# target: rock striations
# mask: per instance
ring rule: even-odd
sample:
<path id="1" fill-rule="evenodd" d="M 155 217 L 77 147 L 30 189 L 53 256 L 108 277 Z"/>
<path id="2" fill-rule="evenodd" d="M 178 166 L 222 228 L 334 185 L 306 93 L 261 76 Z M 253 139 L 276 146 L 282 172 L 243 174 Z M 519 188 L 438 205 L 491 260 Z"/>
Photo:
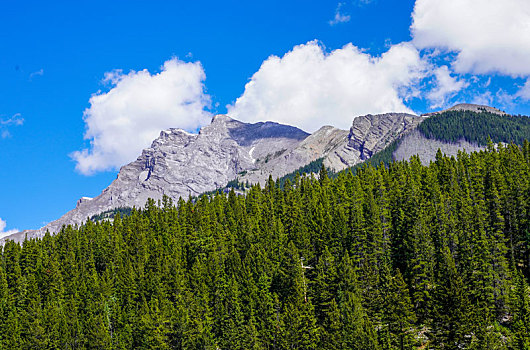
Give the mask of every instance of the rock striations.
<path id="1" fill-rule="evenodd" d="M 243 181 L 247 180 L 251 183 L 264 182 L 271 175 L 276 178 L 292 172 L 307 164 L 320 158 L 324 159 L 324 165 L 334 171 L 339 171 L 357 164 L 369 158 L 374 154 L 380 151 L 392 142 L 410 131 L 415 129 L 424 118 L 409 114 L 397 113 L 390 113 L 386 114 L 360 116 L 355 118 L 349 131 L 338 129 L 331 126 L 324 126 L 301 142 L 297 146 L 290 150 L 285 149 L 273 154 L 269 154 L 265 159 L 261 158 L 257 159 L 256 168 L 248 171 L 238 178 Z"/>
<path id="2" fill-rule="evenodd" d="M 353 151 L 353 156 L 357 158 L 355 164 L 365 160 L 382 150 L 393 141 L 414 129 L 419 125 L 423 118 L 414 115 L 402 113 L 389 113 L 380 115 L 369 115 L 357 118 L 354 122 L 350 131 L 348 143 L 346 149 Z"/>
<path id="3" fill-rule="evenodd" d="M 401 138 L 401 145 L 393 156 L 397 159 L 407 159 L 413 154 L 421 153 L 417 144 L 430 143 L 414 131 L 425 117 L 402 113 L 389 113 L 377 115 L 366 115 L 355 118 L 349 131 L 326 125 L 311 135 L 297 128 L 272 122 L 264 122 L 252 124 L 240 122 L 225 115 L 216 115 L 208 126 L 203 127 L 198 134 L 192 134 L 180 129 L 170 129 L 161 132 L 159 137 L 134 161 L 122 167 L 116 179 L 96 198 L 83 197 L 77 202 L 77 206 L 59 219 L 37 230 L 27 230 L 5 238 L 21 241 L 26 237 L 42 237 L 46 231 L 58 232 L 63 225 L 79 225 L 91 216 L 119 207 L 143 207 L 148 198 L 159 199 L 166 195 L 176 201 L 181 197 L 186 198 L 219 188 L 236 178 L 243 182 L 264 183 L 271 174 L 274 179 L 288 174 L 313 161 L 322 158 L 325 165 L 333 171 L 339 171 L 368 159 L 397 139 Z M 486 106 L 461 105 L 454 108 L 482 109 Z M 432 157 L 432 149 L 441 146 L 437 144 L 432 146 L 426 160 Z M 473 145 L 463 144 L 453 148 L 467 147 L 470 151 Z"/>
<path id="4" fill-rule="evenodd" d="M 283 150 L 291 150 L 309 135 L 298 128 L 270 122 L 251 124 L 243 123 L 224 115 L 217 115 L 212 120 L 211 124 L 201 129 L 198 134 L 192 134 L 180 129 L 170 129 L 161 132 L 159 137 L 133 162 L 122 167 L 116 179 L 98 196 L 92 199 L 85 197 L 79 200 L 76 207 L 57 220 L 38 230 L 23 232 L 30 237 L 41 237 L 48 230 L 53 233 L 59 231 L 63 225 L 80 224 L 93 215 L 118 207 L 143 207 L 148 198 L 159 199 L 166 195 L 175 200 L 181 197 L 196 196 L 200 194 L 226 185 L 228 181 L 236 178 L 237 174 L 255 167 L 256 160 Z M 13 235 L 13 239 L 24 239 Z"/>

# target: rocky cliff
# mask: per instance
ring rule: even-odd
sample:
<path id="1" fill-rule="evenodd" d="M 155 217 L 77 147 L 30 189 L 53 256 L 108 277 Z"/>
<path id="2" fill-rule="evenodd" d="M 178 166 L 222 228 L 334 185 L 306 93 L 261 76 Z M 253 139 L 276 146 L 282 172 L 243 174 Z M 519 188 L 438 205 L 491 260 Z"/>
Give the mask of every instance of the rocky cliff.
<path id="1" fill-rule="evenodd" d="M 41 237 L 48 229 L 51 233 L 59 231 L 63 225 L 80 224 L 93 215 L 118 207 L 143 207 L 148 198 L 159 199 L 166 195 L 176 200 L 180 197 L 194 196 L 224 186 L 241 172 L 255 168 L 257 159 L 264 159 L 267 155 L 292 149 L 310 135 L 297 128 L 270 122 L 251 124 L 243 123 L 224 115 L 218 115 L 213 118 L 211 124 L 201 129 L 198 134 L 192 134 L 180 129 L 170 129 L 161 132 L 159 137 L 133 162 L 122 167 L 116 179 L 98 196 L 92 199 L 85 196 L 79 200 L 76 207 L 57 220 L 50 223 L 39 230 L 22 232 L 29 237 Z M 21 233 L 10 238 L 22 240 Z"/>
<path id="2" fill-rule="evenodd" d="M 415 129 L 424 118 L 409 114 L 397 113 L 388 113 L 386 114 L 359 116 L 353 120 L 352 125 L 349 131 L 335 128 L 331 126 L 325 126 L 303 140 L 295 147 L 290 150 L 285 149 L 273 154 L 269 154 L 266 158 L 258 158 L 256 162 L 256 168 L 248 171 L 238 177 L 240 181 L 248 181 L 252 183 L 264 183 L 269 176 L 276 178 L 292 172 L 309 163 L 323 157 L 325 166 L 336 172 L 360 163 L 386 147 L 391 142 Z"/>
<path id="3" fill-rule="evenodd" d="M 83 223 L 87 218 L 105 211 L 120 207 L 143 207 L 148 198 L 159 199 L 166 195 L 175 200 L 181 197 L 195 196 L 222 187 L 235 178 L 252 183 L 264 183 L 270 175 L 277 178 L 294 171 L 317 159 L 323 158 L 324 164 L 333 171 L 339 171 L 368 159 L 397 139 L 401 138 L 400 145 L 394 154 L 395 159 L 407 159 L 414 154 L 423 154 L 427 163 L 439 148 L 447 147 L 446 152 L 453 153 L 462 148 L 472 151 L 478 148 L 466 143 L 450 146 L 426 139 L 414 129 L 426 118 L 401 112 L 376 115 L 366 115 L 355 118 L 349 131 L 326 125 L 311 135 L 297 128 L 272 122 L 250 124 L 241 122 L 224 115 L 215 116 L 210 125 L 202 128 L 198 134 L 192 134 L 180 129 L 170 129 L 161 132 L 159 137 L 133 162 L 122 167 L 116 179 L 96 198 L 82 197 L 76 207 L 57 220 L 38 230 L 27 230 L 6 238 L 20 241 L 26 237 L 40 237 L 48 230 L 53 233 L 59 231 L 63 225 Z M 481 110 L 487 106 L 459 105 L 455 109 Z"/>
<path id="4" fill-rule="evenodd" d="M 347 145 L 343 147 L 343 154 L 348 154 L 350 159 L 355 159 L 353 164 L 348 164 L 348 166 L 354 165 L 371 157 L 376 153 L 382 150 L 392 142 L 413 130 L 419 125 L 424 118 L 409 114 L 401 113 L 390 113 L 378 115 L 369 115 L 357 118 L 354 122 L 350 130 Z"/>

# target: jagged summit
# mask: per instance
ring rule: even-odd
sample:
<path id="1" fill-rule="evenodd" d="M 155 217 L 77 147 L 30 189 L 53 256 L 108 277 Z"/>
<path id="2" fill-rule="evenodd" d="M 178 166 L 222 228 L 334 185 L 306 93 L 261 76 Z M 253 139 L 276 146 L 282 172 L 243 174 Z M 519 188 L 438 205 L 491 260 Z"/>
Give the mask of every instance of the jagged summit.
<path id="1" fill-rule="evenodd" d="M 196 196 L 222 187 L 236 178 L 243 182 L 264 183 L 269 177 L 278 178 L 290 173 L 318 159 L 322 159 L 324 165 L 335 172 L 363 162 L 384 149 L 394 141 L 400 139 L 400 147 L 393 152 L 394 159 L 407 159 L 414 154 L 420 154 L 428 161 L 432 156 L 431 151 L 445 146 L 440 142 L 425 139 L 416 129 L 426 117 L 403 113 L 373 114 L 355 117 L 349 130 L 343 130 L 330 126 L 323 126 L 311 135 L 295 127 L 274 122 L 245 123 L 222 114 L 214 116 L 210 124 L 193 133 L 177 128 L 164 129 L 148 148 L 144 149 L 137 159 L 121 168 L 115 180 L 95 198 L 82 197 L 77 203 L 76 207 L 59 219 L 38 230 L 21 232 L 6 238 L 22 241 L 26 233 L 30 237 L 40 237 L 48 230 L 53 233 L 58 232 L 63 225 L 83 223 L 88 217 L 120 207 L 143 207 L 148 198 L 159 199 L 166 195 L 176 201 L 181 197 Z M 485 111 L 505 115 L 505 113 L 492 107 L 467 104 L 452 106 L 448 111 L 455 110 Z M 471 144 L 454 144 L 448 152 L 456 152 L 464 147 L 471 151 Z"/>
<path id="2" fill-rule="evenodd" d="M 230 117 L 230 116 L 223 114 L 216 114 L 218 115 L 214 115 L 211 120 L 211 123 L 218 122 L 223 122 L 232 121 L 235 120 Z"/>
<path id="3" fill-rule="evenodd" d="M 181 197 L 195 196 L 224 186 L 242 172 L 256 168 L 257 159 L 264 159 L 268 156 L 294 148 L 310 135 L 297 128 L 272 122 L 262 122 L 253 124 L 240 122 L 225 115 L 216 115 L 210 124 L 202 128 L 196 135 L 177 128 L 164 129 L 148 148 L 144 149 L 137 159 L 121 168 L 115 180 L 98 196 L 92 199 L 81 199 L 75 208 L 59 219 L 38 230 L 27 233 L 29 237 L 40 237 L 48 230 L 56 233 L 64 224 L 80 224 L 93 215 L 119 207 L 143 207 L 148 198 L 159 199 L 166 195 L 177 201 Z"/>
<path id="4" fill-rule="evenodd" d="M 339 171 L 357 164 L 369 158 L 374 154 L 385 148 L 387 145 L 415 128 L 424 118 L 410 114 L 402 113 L 387 113 L 385 114 L 360 116 L 354 119 L 350 130 L 343 130 L 330 126 L 324 126 L 311 135 L 301 140 L 299 144 L 292 149 L 285 149 L 272 153 L 267 154 L 266 157 L 257 157 L 255 169 L 249 170 L 239 176 L 240 180 L 252 183 L 263 182 L 271 175 L 275 179 L 291 172 L 318 159 L 322 158 L 325 166 L 334 171 Z"/>

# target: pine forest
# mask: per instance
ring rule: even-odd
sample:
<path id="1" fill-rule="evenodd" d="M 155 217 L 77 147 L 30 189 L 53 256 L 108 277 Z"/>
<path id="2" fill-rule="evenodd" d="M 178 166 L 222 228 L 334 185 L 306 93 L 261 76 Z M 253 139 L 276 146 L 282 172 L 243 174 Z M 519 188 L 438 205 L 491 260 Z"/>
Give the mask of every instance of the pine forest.
<path id="1" fill-rule="evenodd" d="M 530 349 L 530 144 L 525 141 L 523 145 L 489 143 L 485 151 L 448 158 L 440 153 L 429 166 L 422 165 L 418 157 L 384 166 L 368 166 L 329 177 L 324 167 L 318 175 L 295 176 L 281 185 L 271 178 L 265 186 L 254 185 L 243 195 L 217 193 L 174 203 L 167 198 L 157 203 L 150 200 L 142 210 L 134 209 L 112 220 L 90 221 L 79 227 L 64 227 L 59 234 L 18 244 L 8 240 L 0 254 L 0 349 L 488 349 Z"/>

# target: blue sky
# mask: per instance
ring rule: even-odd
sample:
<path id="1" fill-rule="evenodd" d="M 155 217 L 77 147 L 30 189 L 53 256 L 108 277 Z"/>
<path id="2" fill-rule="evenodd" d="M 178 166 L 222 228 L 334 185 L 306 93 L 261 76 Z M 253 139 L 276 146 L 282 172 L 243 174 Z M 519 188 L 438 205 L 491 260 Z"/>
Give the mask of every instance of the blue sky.
<path id="1" fill-rule="evenodd" d="M 337 1 L 283 1 L 97 1 L 1 2 L 0 7 L 0 209 L 0 231 L 37 228 L 71 210 L 81 196 L 96 197 L 116 176 L 118 167 L 137 157 L 162 128 L 181 127 L 192 131 L 205 124 L 214 113 L 228 113 L 246 122 L 268 119 L 291 124 L 312 132 L 324 122 L 346 129 L 356 115 L 400 109 L 420 113 L 443 108 L 458 102 L 483 102 L 516 114 L 530 114 L 530 59 L 529 6 L 525 0 L 494 1 L 477 9 L 478 0 L 418 1 L 375 0 Z M 153 106 L 153 113 L 141 112 L 143 106 Z M 138 135 L 138 142 L 127 144 L 133 135 Z"/>

